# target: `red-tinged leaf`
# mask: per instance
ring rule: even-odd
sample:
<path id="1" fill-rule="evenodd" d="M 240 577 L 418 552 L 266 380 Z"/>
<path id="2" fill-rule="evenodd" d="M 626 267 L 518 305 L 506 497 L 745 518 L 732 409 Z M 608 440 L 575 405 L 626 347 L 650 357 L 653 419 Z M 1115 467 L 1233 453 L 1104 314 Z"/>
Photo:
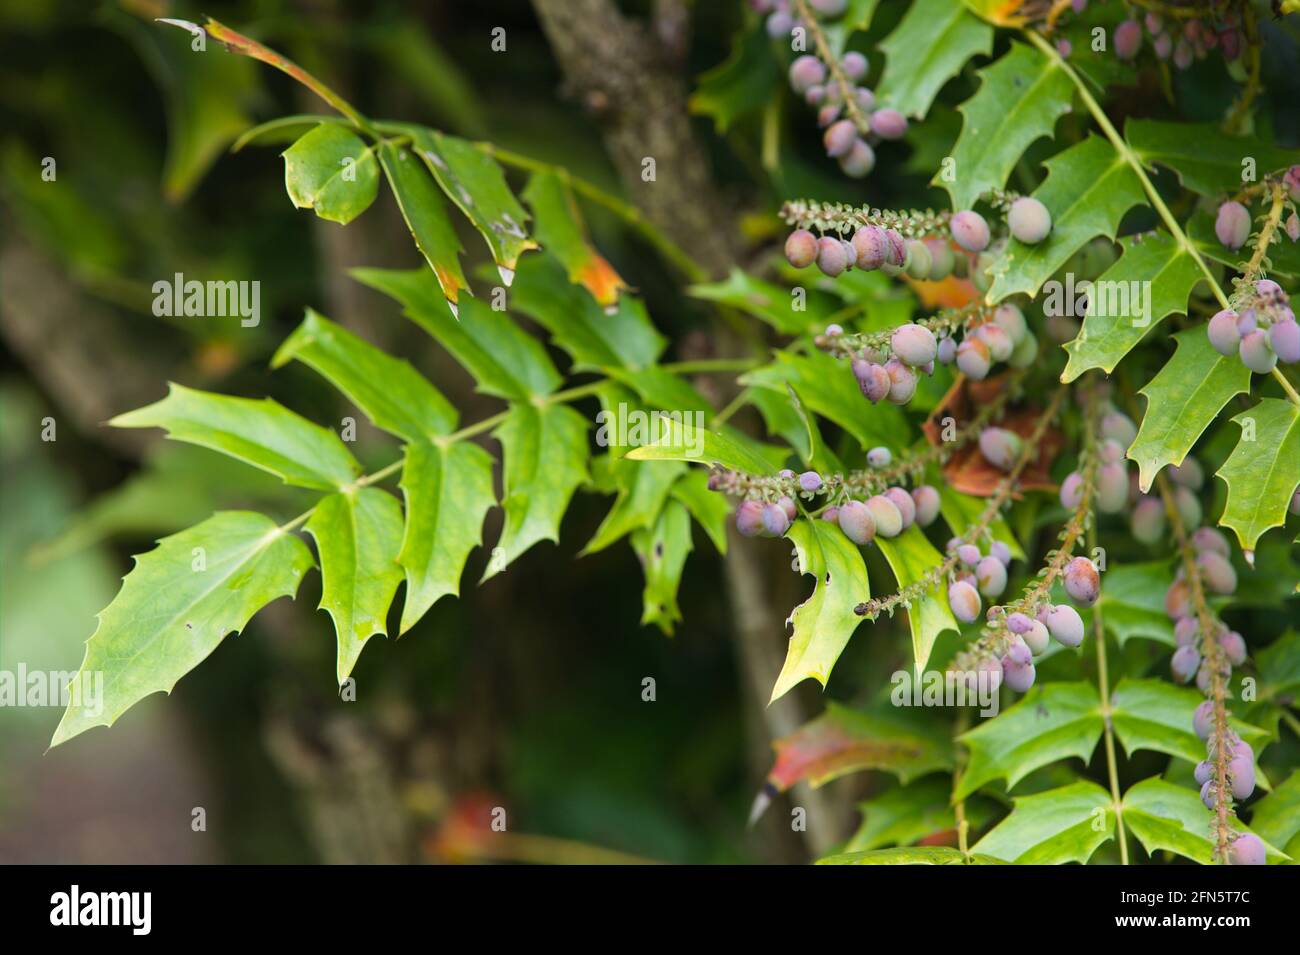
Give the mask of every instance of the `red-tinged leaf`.
<path id="1" fill-rule="evenodd" d="M 534 232 L 541 245 L 561 262 L 567 271 L 569 280 L 586 288 L 600 306 L 607 309 L 615 305 L 622 290 L 629 287 L 605 258 L 591 244 L 579 208 L 567 183 L 557 174 L 547 171 L 534 174 L 524 193 L 524 198 L 533 211 L 535 220 Z"/>

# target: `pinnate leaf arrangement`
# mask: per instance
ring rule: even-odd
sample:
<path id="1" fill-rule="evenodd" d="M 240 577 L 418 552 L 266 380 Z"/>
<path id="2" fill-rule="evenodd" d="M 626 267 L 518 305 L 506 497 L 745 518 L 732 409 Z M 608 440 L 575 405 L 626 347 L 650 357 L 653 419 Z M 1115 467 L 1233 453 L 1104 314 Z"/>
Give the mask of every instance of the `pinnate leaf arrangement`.
<path id="1" fill-rule="evenodd" d="M 353 278 L 393 298 L 504 410 L 469 425 L 429 379 L 311 309 L 271 363 L 308 365 L 397 441 L 392 463 L 367 472 L 335 433 L 278 404 L 172 386 L 162 401 L 115 418 L 114 426 L 159 428 L 320 494 L 311 509 L 283 524 L 253 512 L 220 512 L 141 555 L 88 643 L 84 668 L 105 672 L 104 712 L 68 708 L 53 742 L 111 722 L 149 693 L 166 691 L 262 608 L 319 568 L 342 683 L 402 592 L 399 634 L 411 629 L 442 596 L 455 595 L 489 509 L 505 512 L 485 579 L 541 541 L 558 541 L 561 520 L 579 488 L 612 495 L 612 508 L 583 553 L 628 540 L 645 569 L 644 620 L 670 633 L 681 618 L 676 596 L 696 525 L 723 552 L 729 520 L 743 538 L 787 538 L 811 591 L 789 615 L 789 649 L 772 700 L 811 678 L 825 686 L 854 633 L 882 647 L 903 616 L 909 675 L 1010 703 L 991 717 L 962 704 L 919 717 L 881 702 L 840 706 L 776 743 L 777 761 L 756 807 L 802 778 L 818 784 L 852 771 L 887 770 L 898 779 L 864 804 L 863 826 L 828 862 L 953 864 L 1170 860 L 1247 865 L 1291 860 L 1300 849 L 1295 769 L 1261 754 L 1299 724 L 1291 709 L 1300 633 L 1282 628 L 1264 649 L 1232 626 L 1243 607 L 1295 603 L 1300 476 L 1300 332 L 1289 296 L 1300 270 L 1300 164 L 1256 134 L 1267 93 L 1261 7 L 1245 2 L 916 0 L 890 13 L 874 0 L 751 0 L 732 59 L 701 77 L 693 104 L 726 132 L 785 102 L 819 128 L 829 173 L 870 184 L 878 166 L 923 152 L 950 209 L 906 209 L 784 196 L 780 236 L 757 267 L 714 282 L 631 208 L 561 169 L 412 123 L 370 119 L 281 55 L 213 20 L 202 28 L 228 50 L 282 70 L 321 96 L 337 113 L 279 119 L 250 131 L 239 143 L 284 142 L 285 186 L 294 205 L 346 226 L 389 188 L 425 264 L 416 270 L 356 269 Z M 578 200 L 613 211 L 691 282 L 692 297 L 763 322 L 775 346 L 761 358 L 672 363 L 643 303 L 589 241 Z M 1196 69 L 1224 77 L 1236 95 L 1216 121 L 1181 122 L 1172 78 Z M 1114 88 L 1169 89 L 1170 102 L 1117 126 L 1106 110 Z M 688 376 L 738 372 L 740 397 L 717 413 Z M 496 274 L 465 274 L 457 216 L 484 239 Z M 482 293 L 494 285 L 572 361 L 564 373 L 541 341 Z M 599 400 L 607 432 L 593 454 L 581 399 Z M 728 423 L 747 404 L 768 425 L 765 439 Z M 947 133 L 939 93 L 963 91 Z M 660 411 L 640 436 L 626 418 Z M 471 439 L 491 433 L 502 459 Z M 527 177 L 518 197 L 504 169 Z"/>

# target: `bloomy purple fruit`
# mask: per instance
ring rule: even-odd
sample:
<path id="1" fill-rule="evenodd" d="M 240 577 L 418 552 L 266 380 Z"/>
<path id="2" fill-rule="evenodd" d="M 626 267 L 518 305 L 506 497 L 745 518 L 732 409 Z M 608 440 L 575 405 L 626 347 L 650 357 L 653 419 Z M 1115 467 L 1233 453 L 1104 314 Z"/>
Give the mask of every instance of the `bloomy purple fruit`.
<path id="1" fill-rule="evenodd" d="M 1194 645 L 1190 644 L 1176 649 L 1171 659 L 1171 671 L 1174 678 L 1177 682 L 1186 684 L 1195 676 L 1201 660 L 1201 655 Z"/>
<path id="2" fill-rule="evenodd" d="M 993 466 L 1004 471 L 1010 471 L 1023 451 L 1023 442 L 1019 435 L 1006 429 L 995 427 L 987 427 L 982 430 L 978 442 L 982 456 Z"/>
<path id="3" fill-rule="evenodd" d="M 1213 701 L 1205 700 L 1196 707 L 1193 716 L 1192 725 L 1195 735 L 1203 741 L 1207 741 L 1213 730 L 1215 718 Z"/>
<path id="4" fill-rule="evenodd" d="M 1030 627 L 1020 635 L 1033 654 L 1039 656 L 1046 652 L 1049 642 L 1050 634 L 1047 628 L 1042 622 L 1035 620 L 1030 620 Z"/>
<path id="5" fill-rule="evenodd" d="M 1244 663 L 1247 657 L 1247 648 L 1244 639 L 1238 631 L 1229 631 L 1218 636 L 1219 642 L 1232 665 L 1237 668 Z"/>
<path id="6" fill-rule="evenodd" d="M 1116 57 L 1123 61 L 1130 61 L 1136 58 L 1140 50 L 1143 36 L 1141 26 L 1136 20 L 1129 19 L 1122 21 L 1114 30 L 1114 46 Z"/>
<path id="7" fill-rule="evenodd" d="M 990 231 L 987 221 L 977 212 L 966 210 L 957 212 L 950 221 L 950 229 L 954 240 L 966 251 L 977 253 L 984 251 L 990 243 Z"/>
<path id="8" fill-rule="evenodd" d="M 1279 360 L 1288 364 L 1300 362 L 1300 324 L 1293 318 L 1275 322 L 1268 331 L 1270 345 Z"/>
<path id="9" fill-rule="evenodd" d="M 1013 237 L 1025 244 L 1037 244 L 1047 237 L 1052 227 L 1052 219 L 1050 213 L 1042 202 L 1032 197 L 1020 197 L 1013 202 L 1008 212 L 1007 218 L 1008 226 Z"/>
<path id="10" fill-rule="evenodd" d="M 812 493 L 820 490 L 823 485 L 822 477 L 815 471 L 807 471 L 800 474 L 798 478 L 798 482 L 801 490 Z"/>
<path id="11" fill-rule="evenodd" d="M 896 358 L 892 358 L 883 366 L 890 380 L 890 388 L 887 396 L 889 401 L 894 404 L 906 404 L 913 396 L 916 390 L 918 380 L 915 372 Z"/>
<path id="12" fill-rule="evenodd" d="M 764 505 L 757 501 L 747 500 L 741 502 L 736 511 L 736 525 L 738 530 L 743 536 L 750 537 L 758 536 L 763 530 L 763 517 Z"/>
<path id="13" fill-rule="evenodd" d="M 940 495 L 934 487 L 929 485 L 922 485 L 912 490 L 912 497 L 914 502 L 916 522 L 923 527 L 929 526 L 936 519 L 940 512 Z"/>
<path id="14" fill-rule="evenodd" d="M 1247 833 L 1239 835 L 1231 844 L 1228 853 L 1228 861 L 1230 865 L 1264 865 L 1266 861 L 1266 852 L 1264 844 L 1258 837 L 1252 834 Z"/>
<path id="15" fill-rule="evenodd" d="M 848 152 L 839 157 L 839 165 L 843 173 L 851 178 L 858 179 L 864 178 L 872 172 L 876 163 L 875 152 L 867 142 L 860 138 L 855 138 Z"/>
<path id="16" fill-rule="evenodd" d="M 892 384 L 889 374 L 882 365 L 869 362 L 864 359 L 855 359 L 852 365 L 853 372 L 858 381 L 861 392 L 870 401 L 874 404 L 888 396 Z"/>
<path id="17" fill-rule="evenodd" d="M 845 271 L 849 264 L 843 243 L 840 239 L 829 236 L 823 236 L 818 241 L 818 250 L 816 262 L 820 270 L 829 277 L 836 277 Z"/>
<path id="18" fill-rule="evenodd" d="M 795 91 L 801 94 L 805 93 L 809 87 L 824 83 L 826 76 L 826 67 L 817 57 L 806 54 L 795 59 L 789 68 L 789 80 L 792 87 Z"/>
<path id="19" fill-rule="evenodd" d="M 873 132 L 884 140 L 897 140 L 903 138 L 907 132 L 908 122 L 905 116 L 900 112 L 891 108 L 886 108 L 875 111 L 870 118 L 870 124 Z"/>
<path id="20" fill-rule="evenodd" d="M 1209 590 L 1216 594 L 1225 595 L 1234 593 L 1237 587 L 1237 574 L 1231 563 L 1223 556 L 1211 550 L 1197 555 L 1196 563 Z"/>
<path id="21" fill-rule="evenodd" d="M 884 229 L 870 225 L 859 228 L 854 234 L 852 241 L 856 254 L 856 263 L 859 268 L 868 271 L 878 269 L 886 262 L 889 252 L 889 240 Z"/>
<path id="22" fill-rule="evenodd" d="M 1215 233 L 1222 245 L 1234 251 L 1241 248 L 1249 237 L 1251 229 L 1251 218 L 1249 212 L 1241 202 L 1227 201 L 1220 206 L 1217 213 L 1215 225 Z"/>
<path id="23" fill-rule="evenodd" d="M 1255 329 L 1242 337 L 1239 349 L 1239 355 L 1243 363 L 1253 372 L 1260 374 L 1266 374 L 1272 371 L 1277 364 L 1278 356 L 1272 349 L 1267 332 L 1261 329 Z"/>
<path id="24" fill-rule="evenodd" d="M 1000 596 L 1006 588 L 1007 582 L 1007 570 L 1004 564 L 996 558 L 989 556 L 981 559 L 975 569 L 976 579 L 979 591 L 984 596 L 991 599 Z"/>
<path id="25" fill-rule="evenodd" d="M 991 356 L 987 345 L 977 338 L 967 337 L 959 345 L 956 352 L 956 363 L 959 370 L 969 378 L 976 380 L 982 380 L 988 375 L 991 365 Z"/>
<path id="26" fill-rule="evenodd" d="M 1046 626 L 1051 636 L 1065 647 L 1078 647 L 1084 639 L 1084 625 L 1081 617 L 1073 607 L 1063 604 L 1054 606 L 1040 614 L 1040 619 Z"/>
<path id="27" fill-rule="evenodd" d="M 1079 556 L 1072 559 L 1066 566 L 1063 576 L 1064 587 L 1069 595 L 1077 602 L 1085 606 L 1093 605 L 1100 595 L 1100 576 L 1094 563 L 1086 557 Z"/>
<path id="28" fill-rule="evenodd" d="M 1157 543 L 1164 538 L 1166 530 L 1166 515 L 1163 502 L 1152 496 L 1143 496 L 1132 510 L 1131 529 L 1134 538 L 1140 542 L 1149 546 Z"/>
<path id="29" fill-rule="evenodd" d="M 881 495 L 875 495 L 867 500 L 866 505 L 870 510 L 875 522 L 876 530 L 880 536 L 888 538 L 896 537 L 903 530 L 903 517 L 896 504 L 888 498 Z"/>
<path id="30" fill-rule="evenodd" d="M 857 131 L 852 121 L 845 119 L 834 123 L 827 128 L 823 136 L 823 143 L 829 157 L 835 158 L 846 155 L 850 151 L 857 136 Z"/>
<path id="31" fill-rule="evenodd" d="M 859 545 L 864 545 L 868 543 L 874 538 L 876 531 L 875 521 L 871 511 L 864 502 L 857 501 L 851 501 L 840 507 L 838 514 L 838 522 L 841 529 L 850 540 Z"/>
<path id="32" fill-rule="evenodd" d="M 761 519 L 765 536 L 780 537 L 790 528 L 791 520 L 785 508 L 778 504 L 769 504 L 763 507 Z"/>
<path id="33" fill-rule="evenodd" d="M 802 269 L 812 265 L 817 258 L 818 250 L 817 238 L 808 230 L 800 229 L 791 233 L 785 244 L 785 254 L 790 265 L 798 269 Z"/>
<path id="34" fill-rule="evenodd" d="M 1082 502 L 1084 488 L 1082 475 L 1077 472 L 1071 472 L 1061 484 L 1059 492 L 1059 499 L 1062 506 L 1068 510 L 1072 511 L 1079 507 Z"/>
<path id="35" fill-rule="evenodd" d="M 1239 346 L 1241 337 L 1238 327 L 1238 322 L 1240 317 L 1236 311 L 1229 309 L 1222 309 L 1211 318 L 1207 326 L 1207 333 L 1212 347 L 1222 355 L 1229 356 L 1236 354 Z"/>
<path id="36" fill-rule="evenodd" d="M 981 608 L 980 597 L 975 587 L 966 581 L 958 581 L 949 586 L 948 596 L 950 608 L 957 619 L 964 623 L 974 622 L 979 616 Z"/>
<path id="37" fill-rule="evenodd" d="M 1192 536 L 1192 543 L 1197 552 L 1214 552 L 1226 558 L 1231 555 L 1231 548 L 1226 537 L 1213 527 L 1199 527 Z"/>
<path id="38" fill-rule="evenodd" d="M 910 493 L 901 487 L 890 487 L 882 495 L 896 505 L 902 518 L 902 528 L 904 531 L 916 521 L 916 505 Z"/>
<path id="39" fill-rule="evenodd" d="M 892 351 L 901 361 L 913 367 L 925 365 L 935 359 L 937 352 L 937 344 L 934 334 L 927 328 L 913 322 L 901 326 L 892 333 L 890 342 Z"/>

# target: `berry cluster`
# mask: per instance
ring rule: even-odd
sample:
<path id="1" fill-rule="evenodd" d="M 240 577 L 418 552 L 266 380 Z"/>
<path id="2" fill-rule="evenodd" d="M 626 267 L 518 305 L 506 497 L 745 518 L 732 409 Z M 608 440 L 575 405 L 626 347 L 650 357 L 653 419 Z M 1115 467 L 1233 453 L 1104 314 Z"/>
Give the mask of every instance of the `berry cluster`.
<path id="1" fill-rule="evenodd" d="M 1194 61 L 1203 59 L 1216 47 L 1227 61 L 1237 60 L 1245 50 L 1246 42 L 1239 15 L 1234 11 L 1228 10 L 1218 17 L 1165 18 L 1156 12 L 1148 12 L 1141 20 L 1127 19 L 1116 26 L 1113 36 L 1114 52 L 1121 61 L 1134 61 L 1142 49 L 1145 33 L 1158 60 L 1171 61 L 1178 70 L 1187 70 Z"/>
<path id="2" fill-rule="evenodd" d="M 817 111 L 818 124 L 824 130 L 823 143 L 828 156 L 837 160 L 843 173 L 853 178 L 864 178 L 872 172 L 876 162 L 875 147 L 881 140 L 899 140 L 907 133 L 908 121 L 900 111 L 886 107 L 878 108 L 873 91 L 863 83 L 868 73 L 869 61 L 861 52 L 850 51 L 834 59 L 816 21 L 816 17 L 835 18 L 846 12 L 847 0 L 760 0 L 752 0 L 759 13 L 767 14 L 766 29 L 772 38 L 789 37 L 797 26 L 815 38 L 816 53 L 803 53 L 792 61 L 788 74 L 791 88 Z"/>
<path id="3" fill-rule="evenodd" d="M 1260 279 L 1254 283 L 1253 289 L 1237 297 L 1237 307 L 1219 310 L 1206 325 L 1209 339 L 1214 348 L 1226 357 L 1237 353 L 1241 360 L 1253 373 L 1266 374 L 1272 371 L 1279 361 L 1290 363 L 1300 362 L 1300 328 L 1286 292 L 1271 279 Z"/>

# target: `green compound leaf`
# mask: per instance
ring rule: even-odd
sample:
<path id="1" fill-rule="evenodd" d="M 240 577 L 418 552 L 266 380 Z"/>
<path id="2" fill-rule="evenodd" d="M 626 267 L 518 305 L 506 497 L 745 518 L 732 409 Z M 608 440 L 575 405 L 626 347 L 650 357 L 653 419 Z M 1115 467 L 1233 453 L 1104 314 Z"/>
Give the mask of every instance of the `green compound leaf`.
<path id="1" fill-rule="evenodd" d="M 1087 781 L 1080 781 L 1067 786 L 1029 796 L 1016 798 L 1014 811 L 973 847 L 977 852 L 1019 864 L 1061 864 L 1071 862 L 1086 863 L 1100 845 L 1112 838 L 1115 821 L 1110 795 L 1098 785 Z"/>
<path id="2" fill-rule="evenodd" d="M 470 221 L 486 242 L 507 287 L 512 283 L 518 260 L 522 252 L 539 247 L 527 234 L 528 214 L 520 205 L 507 184 L 501 167 L 488 153 L 465 140 L 424 127 L 408 124 L 395 124 L 394 128 L 409 133 L 412 138 L 411 148 L 423 160 L 443 191 Z"/>
<path id="3" fill-rule="evenodd" d="M 1205 758 L 1205 745 L 1192 731 L 1192 713 L 1204 698 L 1196 689 L 1177 686 L 1164 679 L 1122 679 L 1112 694 L 1112 721 L 1116 733 L 1127 754 L 1143 749 L 1168 754 L 1196 764 Z M 1232 719 L 1231 728 L 1254 748 L 1261 748 L 1268 735 L 1264 730 Z"/>
<path id="4" fill-rule="evenodd" d="M 1285 399 L 1263 398 L 1253 407 L 1232 418 L 1243 429 L 1237 446 L 1216 474 L 1228 487 L 1227 499 L 1219 524 L 1235 530 L 1243 550 L 1253 551 L 1259 538 L 1270 528 L 1284 525 L 1292 496 L 1300 482 L 1300 408 Z"/>
<path id="5" fill-rule="evenodd" d="M 800 572 L 817 578 L 812 596 L 795 608 L 787 622 L 794 627 L 783 667 L 774 686 L 771 701 L 778 699 L 806 678 L 816 679 L 824 688 L 835 663 L 862 619 L 854 613 L 854 606 L 870 597 L 866 567 L 859 549 L 834 525 L 815 519 L 801 519 L 794 522 L 787 535 L 796 547 Z"/>
<path id="6" fill-rule="evenodd" d="M 949 607 L 946 580 L 906 610 L 911 634 L 915 673 L 920 674 L 924 672 L 934 645 L 940 633 L 947 631 L 959 632 L 959 626 Z M 942 556 L 932 545 L 918 526 L 913 525 L 904 533 L 892 539 L 877 536 L 876 543 L 893 571 L 899 590 L 919 579 L 944 560 Z"/>
<path id="7" fill-rule="evenodd" d="M 927 774 L 953 768 L 952 745 L 935 722 L 903 713 L 891 706 L 878 706 L 864 712 L 830 702 L 825 713 L 772 743 L 777 756 L 767 780 L 770 788 L 782 793 L 798 782 L 807 782 L 815 788 L 840 777 L 865 770 L 882 770 L 892 773 L 904 784 Z"/>
<path id="8" fill-rule="evenodd" d="M 739 379 L 741 384 L 770 389 L 786 396 L 790 387 L 796 392 L 805 408 L 839 425 L 855 438 L 864 449 L 879 445 L 892 446 L 908 426 L 898 406 L 886 403 L 873 406 L 866 401 L 850 370 L 843 363 L 820 351 L 799 355 L 782 351 L 774 353 L 774 362 L 747 373 Z"/>
<path id="9" fill-rule="evenodd" d="M 493 484 L 493 459 L 484 449 L 465 441 L 442 446 L 417 441 L 406 446 L 401 482 L 406 508 L 405 530 L 397 560 L 405 572 L 406 591 L 399 633 L 405 633 L 445 594 L 459 595 L 460 581 L 469 553 L 481 543 L 484 516 L 496 502 Z"/>
<path id="10" fill-rule="evenodd" d="M 433 277 L 425 270 L 390 270 L 366 268 L 353 270 L 351 274 L 361 282 L 397 300 L 403 305 L 405 314 L 428 332 L 473 376 L 481 393 L 519 401 L 551 394 L 563 381 L 541 342 L 526 333 L 506 315 L 472 299 L 461 302 L 459 321 L 450 312 Z"/>
<path id="11" fill-rule="evenodd" d="M 595 533 L 581 553 L 583 557 L 605 549 L 626 535 L 651 526 L 659 516 L 676 482 L 686 471 L 685 465 L 675 461 L 672 466 L 654 465 L 643 463 L 632 464 L 619 473 L 619 489 L 613 504 Z"/>
<path id="12" fill-rule="evenodd" d="M 964 734 L 961 738 L 970 751 L 969 763 L 954 794 L 956 799 L 969 795 L 991 780 L 1004 778 L 1009 789 L 1035 769 L 1065 758 L 1076 757 L 1087 761 L 1094 750 L 1103 728 L 1096 690 L 1087 682 L 1038 684 L 1009 710 Z"/>
<path id="13" fill-rule="evenodd" d="M 470 291 L 458 258 L 462 248 L 453 228 L 440 192 L 424 165 L 407 150 L 385 142 L 379 146 L 380 161 L 393 193 L 417 247 L 430 266 L 452 313 L 456 315 L 461 291 Z"/>
<path id="14" fill-rule="evenodd" d="M 1159 233 L 1143 237 L 1122 239 L 1123 251 L 1119 260 L 1101 275 L 1090 291 L 1087 309 L 1079 336 L 1064 345 L 1069 357 L 1062 381 L 1072 382 L 1089 369 L 1100 368 L 1109 374 L 1126 354 L 1168 315 L 1185 312 L 1191 291 L 1203 275 L 1189 253 L 1167 233 Z"/>
<path id="15" fill-rule="evenodd" d="M 658 440 L 634 448 L 624 456 L 628 459 L 638 461 L 666 460 L 691 462 L 708 465 L 714 465 L 755 475 L 768 475 L 779 467 L 729 435 L 697 427 L 691 422 L 665 416 L 661 421 Z"/>
<path id="16" fill-rule="evenodd" d="M 1176 353 L 1154 378 L 1139 391 L 1148 399 L 1137 437 L 1128 451 L 1128 457 L 1138 463 L 1140 488 L 1146 492 L 1160 469 L 1166 465 L 1179 465 L 1200 436 L 1232 397 L 1249 390 L 1250 372 L 1236 356 L 1223 356 L 1213 349 L 1203 328 L 1187 329 L 1174 336 L 1177 343 Z"/>
<path id="17" fill-rule="evenodd" d="M 95 726 L 110 726 L 135 703 L 156 691 L 170 692 L 178 680 L 205 659 L 230 632 L 239 632 L 258 610 L 281 596 L 294 596 L 304 574 L 315 564 L 304 542 L 280 529 L 272 519 L 249 511 L 221 511 L 194 527 L 160 540 L 156 549 L 139 556 L 114 600 L 100 613 L 98 626 L 88 642 L 80 672 L 71 687 L 92 686 L 102 678 L 94 694 L 73 695 L 50 743 L 53 747 Z"/>
<path id="18" fill-rule="evenodd" d="M 502 505 L 506 513 L 500 540 L 482 580 L 492 577 L 536 543 L 543 540 L 558 542 L 560 521 L 577 487 L 589 479 L 588 470 L 587 420 L 572 408 L 557 404 L 544 405 L 520 404 L 511 408 L 506 419 L 493 433 L 502 445 L 504 454 Z"/>
<path id="19" fill-rule="evenodd" d="M 954 210 L 971 209 L 980 195 L 988 190 L 1003 187 L 1016 164 L 1035 140 L 1052 134 L 1056 120 L 1070 110 L 1074 84 L 1055 62 L 1027 45 L 1012 42 L 1010 52 L 979 72 L 982 82 L 977 93 L 957 108 L 964 118 L 961 134 L 952 148 L 953 177 L 936 174 L 931 184 L 948 189 Z"/>
<path id="20" fill-rule="evenodd" d="M 992 49 L 994 29 L 966 9 L 960 0 L 916 0 L 893 32 L 878 45 L 887 57 L 886 67 L 877 91 L 878 102 L 913 117 L 924 116 L 942 86 L 960 71 L 963 65 L 976 54 L 988 55 Z"/>
<path id="21" fill-rule="evenodd" d="M 323 583 L 320 607 L 329 613 L 337 633 L 337 679 L 341 685 L 351 673 L 366 641 L 375 634 L 386 634 L 386 617 L 396 591 L 404 576 L 397 560 L 403 536 L 403 519 L 400 504 L 387 492 L 376 488 L 364 487 L 322 498 L 304 528 L 316 541 Z"/>
<path id="22" fill-rule="evenodd" d="M 577 204 L 567 182 L 554 172 L 544 171 L 533 175 L 523 195 L 535 216 L 534 233 L 542 248 L 559 260 L 567 272 L 570 282 L 584 286 L 601 308 L 614 306 L 627 285 L 610 264 L 591 244 Z"/>
<path id="23" fill-rule="evenodd" d="M 1208 812 L 1194 789 L 1174 784 L 1160 778 L 1149 778 L 1131 787 L 1124 795 L 1122 805 L 1125 825 L 1141 843 L 1149 854 L 1164 849 L 1202 864 L 1210 864 L 1213 860 L 1214 846 L 1210 831 L 1213 815 Z M 1284 861 L 1287 857 L 1265 839 L 1266 859 L 1273 863 Z M 1232 829 L 1250 833 L 1249 828 L 1234 820 Z"/>
<path id="24" fill-rule="evenodd" d="M 687 291 L 692 297 L 733 307 L 767 323 L 779 332 L 791 335 L 816 334 L 824 330 L 837 306 L 835 299 L 813 290 L 809 291 L 802 303 L 804 310 L 797 310 L 792 290 L 750 275 L 738 268 L 733 268 L 726 279 L 716 282 L 691 285 Z"/>
<path id="25" fill-rule="evenodd" d="M 1143 637 L 1174 647 L 1173 624 L 1164 607 L 1164 596 L 1173 581 L 1173 569 L 1168 560 L 1137 564 L 1110 564 L 1105 575 L 1105 583 L 1098 603 L 1106 630 L 1112 634 L 1121 648 L 1130 638 Z M 1082 611 L 1086 633 L 1092 634 L 1092 609 Z"/>
<path id="26" fill-rule="evenodd" d="M 378 168 L 373 153 L 359 137 L 344 127 L 331 123 L 321 123 L 284 151 L 286 189 L 295 207 L 313 209 L 320 218 L 346 225 L 367 209 L 378 194 Z"/>
<path id="27" fill-rule="evenodd" d="M 1045 205 L 1052 217 L 1052 231 L 1042 242 L 1030 246 L 1011 238 L 1002 256 L 991 267 L 997 276 L 988 294 L 989 301 L 1000 301 L 1016 293 L 1036 295 L 1043 283 L 1089 240 L 1102 235 L 1114 239 L 1124 212 L 1145 201 L 1141 184 L 1132 169 L 1107 141 L 1091 136 L 1044 162 L 1049 171 L 1046 181 L 1032 194 Z"/>
<path id="28" fill-rule="evenodd" d="M 558 345 L 570 354 L 578 370 L 609 369 L 642 370 L 653 364 L 666 346 L 666 341 L 653 326 L 643 303 L 638 297 L 625 296 L 609 311 L 602 309 L 589 294 L 571 283 L 562 265 L 549 254 L 529 256 L 520 267 L 518 284 L 511 296 L 511 306 L 530 316 L 549 331 Z"/>
<path id="29" fill-rule="evenodd" d="M 692 113 L 710 117 L 719 133 L 725 133 L 740 118 L 761 111 L 770 100 L 772 89 L 779 77 L 779 70 L 772 54 L 771 43 L 760 23 L 751 29 L 737 33 L 732 42 L 731 52 L 726 60 L 699 76 L 689 101 L 689 108 Z"/>
<path id="30" fill-rule="evenodd" d="M 1251 829 L 1264 841 L 1283 848 L 1293 859 L 1300 857 L 1300 801 L 1300 771 L 1293 771 L 1286 781 L 1276 787 L 1273 792 L 1254 803 L 1251 810 Z"/>
<path id="31" fill-rule="evenodd" d="M 1246 184 L 1247 160 L 1254 175 L 1250 181 L 1260 180 L 1267 173 L 1283 169 L 1295 161 L 1294 151 L 1277 147 L 1251 136 L 1236 137 L 1226 135 L 1216 123 L 1191 123 L 1129 118 L 1124 127 L 1125 139 L 1145 165 L 1158 164 L 1173 170 L 1186 188 L 1205 196 L 1216 196 L 1235 193 Z"/>
<path id="32" fill-rule="evenodd" d="M 163 427 L 171 438 L 216 450 L 280 477 L 285 483 L 302 487 L 331 490 L 349 484 L 360 472 L 360 466 L 335 432 L 320 427 L 270 399 L 247 399 L 205 392 L 170 383 L 168 396 L 154 404 L 117 416 L 109 422 L 113 426 L 130 428 Z"/>
<path id="33" fill-rule="evenodd" d="M 658 626 L 665 634 L 672 635 L 676 623 L 683 619 L 677 603 L 677 595 L 686 558 L 693 548 L 690 527 L 690 516 L 685 506 L 675 500 L 668 500 L 653 525 L 635 531 L 631 538 L 631 544 L 641 563 L 645 578 L 641 624 Z M 641 470 L 660 470 L 646 468 Z"/>
<path id="34" fill-rule="evenodd" d="M 913 846 L 844 853 L 828 856 L 818 860 L 817 865 L 966 865 L 967 860 L 958 849 L 939 846 Z M 972 853 L 969 860 L 970 864 L 1004 864 L 1002 860 L 983 854 Z"/>
<path id="35" fill-rule="evenodd" d="M 308 365 L 341 391 L 378 427 L 393 434 L 415 442 L 448 433 L 457 425 L 458 413 L 452 404 L 425 378 L 406 361 L 391 356 L 309 308 L 304 320 L 275 353 L 270 366 L 277 369 L 295 358 Z"/>

